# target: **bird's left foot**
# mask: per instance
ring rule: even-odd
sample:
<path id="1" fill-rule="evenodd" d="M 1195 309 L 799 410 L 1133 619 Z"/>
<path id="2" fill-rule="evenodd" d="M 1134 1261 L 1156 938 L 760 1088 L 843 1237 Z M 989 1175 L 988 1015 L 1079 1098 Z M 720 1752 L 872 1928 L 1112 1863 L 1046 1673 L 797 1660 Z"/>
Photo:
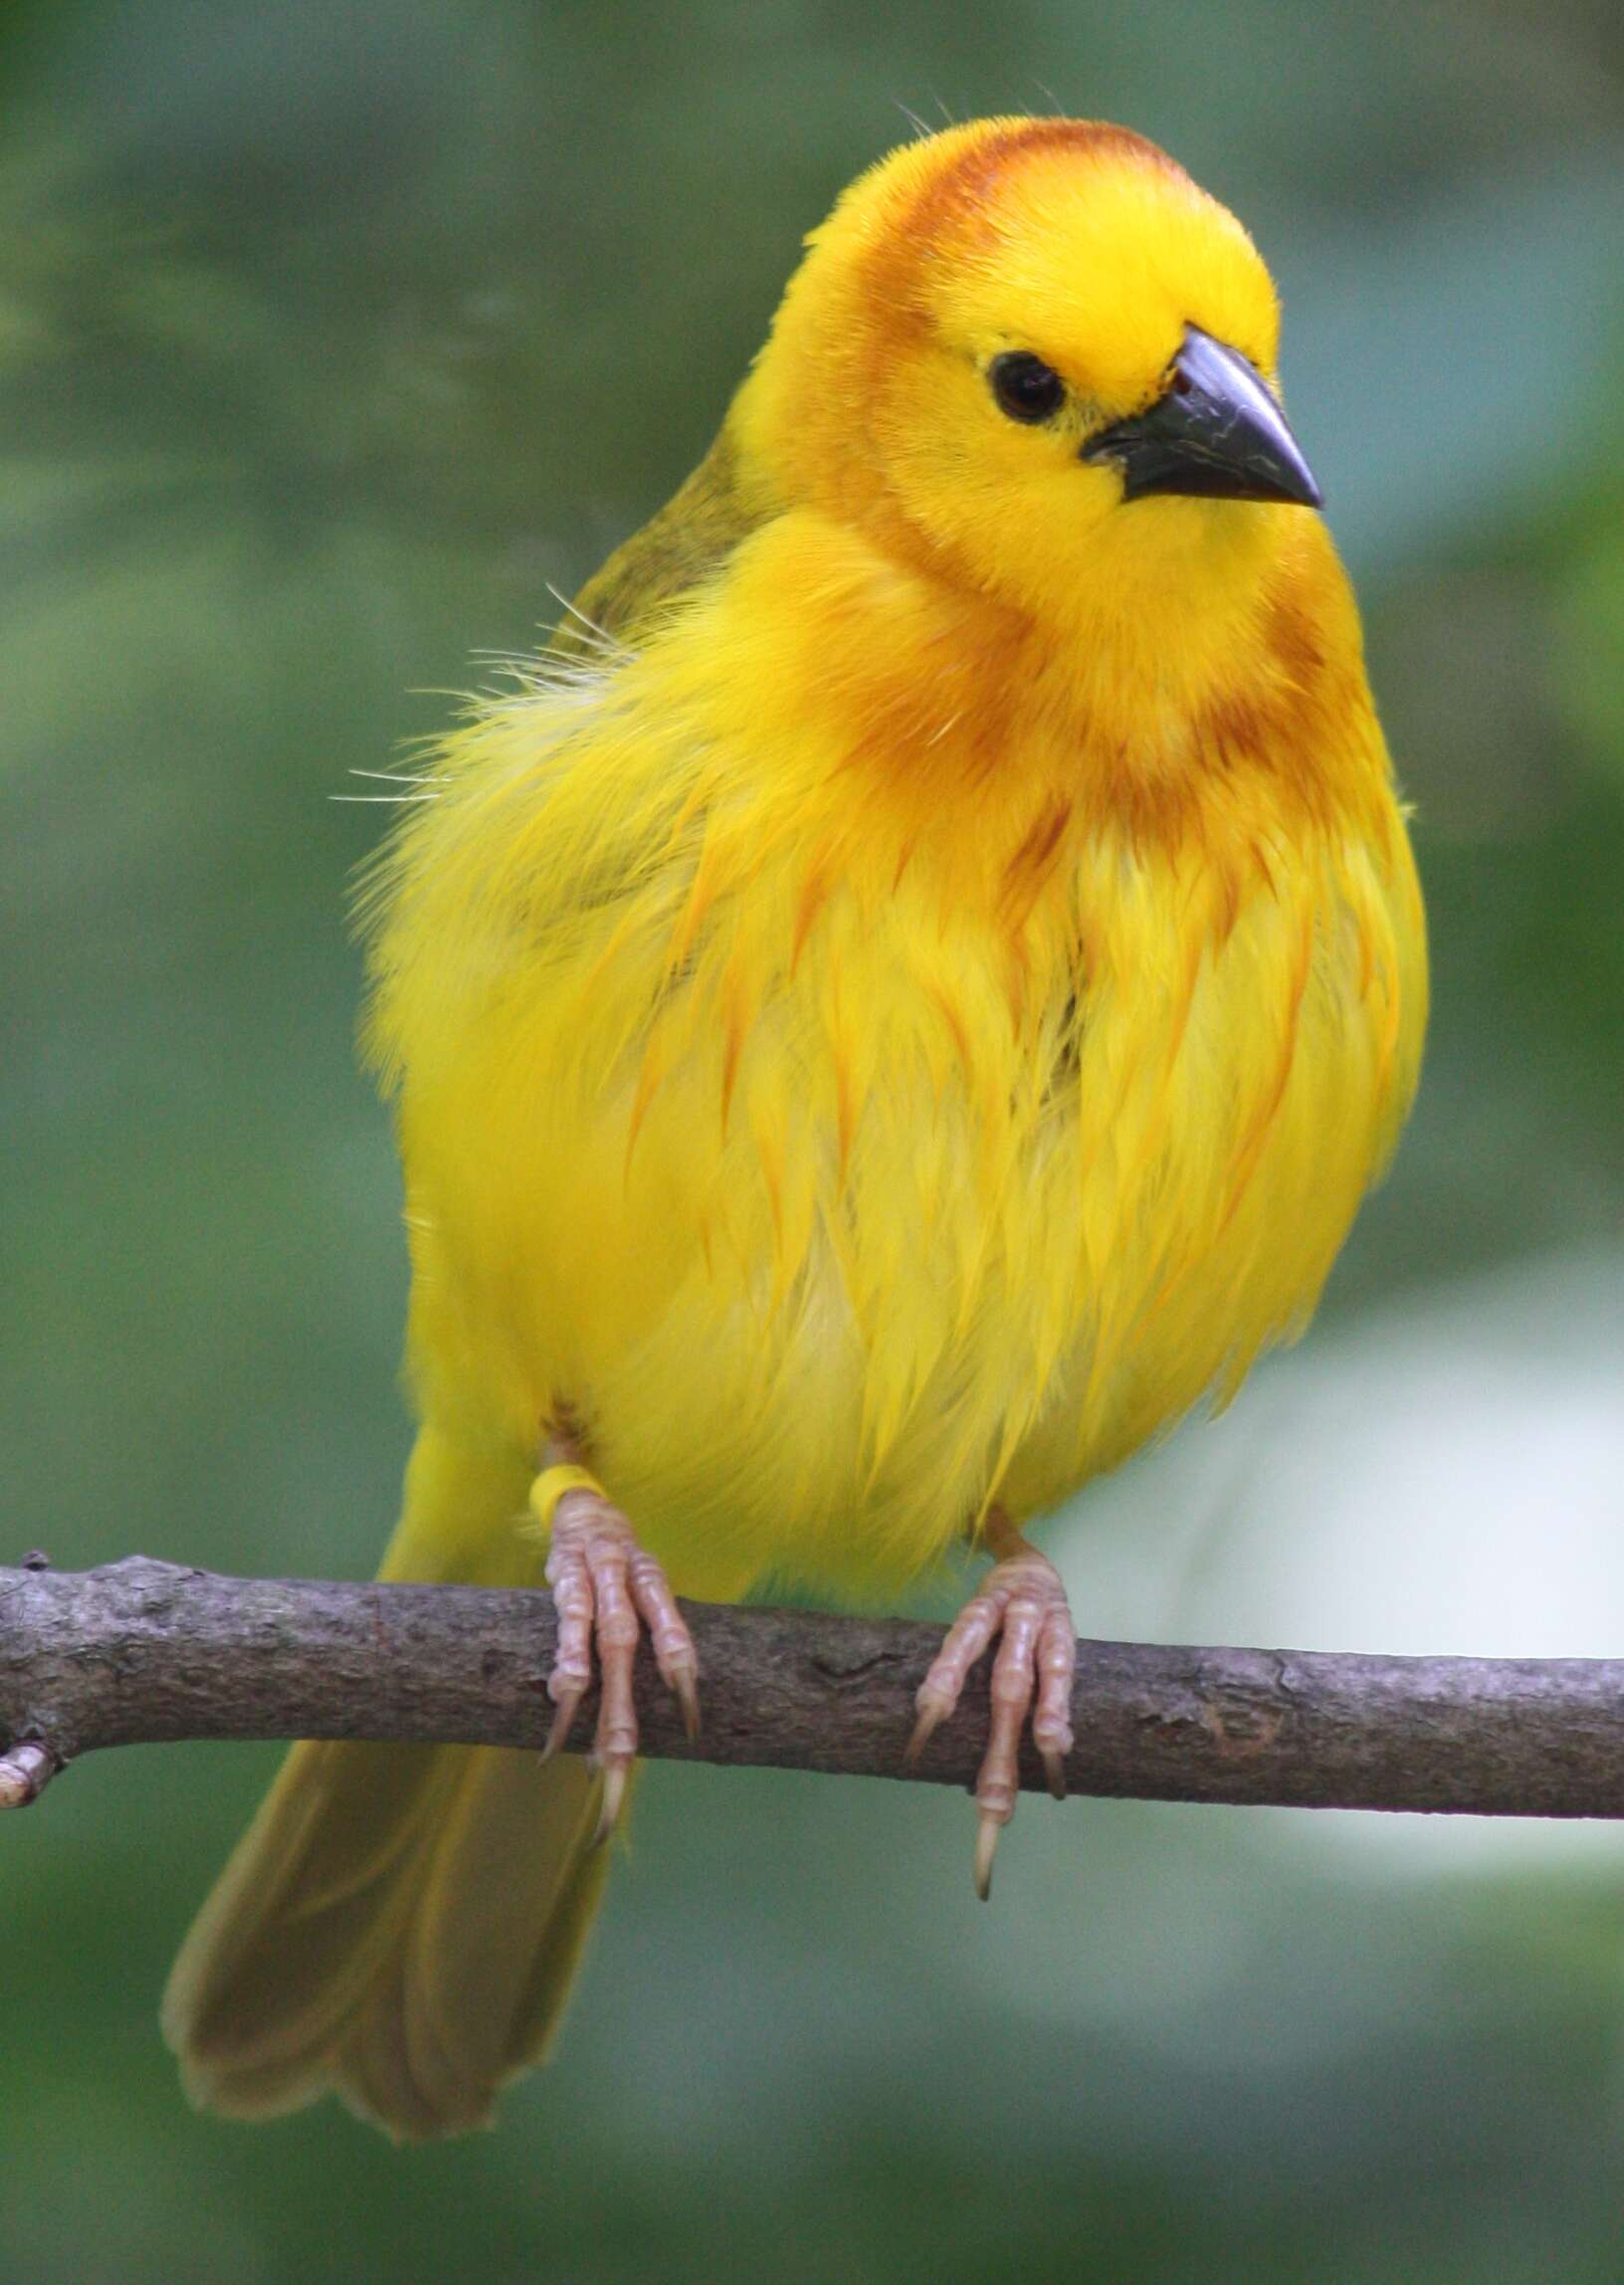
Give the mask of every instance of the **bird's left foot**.
<path id="1" fill-rule="evenodd" d="M 906 1758 L 915 1760 L 936 1728 L 955 1710 L 969 1672 L 996 1634 L 1001 1638 L 991 1674 L 991 1733 L 974 1788 L 979 1817 L 974 1863 L 974 1887 L 984 1902 L 989 1896 L 994 1855 L 1001 1831 L 1013 1815 L 1019 1789 L 1018 1758 L 1022 1731 L 1030 1710 L 1034 1740 L 1054 1798 L 1065 1797 L 1065 1758 L 1075 1742 L 1069 1713 L 1076 1660 L 1076 1633 L 1065 1589 L 1056 1568 L 996 1512 L 989 1520 L 985 1537 L 999 1559 L 955 1620 L 916 1695 L 917 1719 Z"/>

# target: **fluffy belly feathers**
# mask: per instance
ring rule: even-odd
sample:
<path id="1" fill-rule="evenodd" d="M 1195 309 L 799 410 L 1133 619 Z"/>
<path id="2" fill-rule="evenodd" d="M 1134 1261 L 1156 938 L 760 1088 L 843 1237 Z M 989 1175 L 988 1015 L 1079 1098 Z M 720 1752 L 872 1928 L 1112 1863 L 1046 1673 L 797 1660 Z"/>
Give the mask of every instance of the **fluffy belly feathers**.
<path id="1" fill-rule="evenodd" d="M 683 1592 L 733 1595 L 769 1569 L 874 1592 L 928 1563 L 995 1496 L 1018 1518 L 1054 1503 L 1210 1393 L 1226 1394 L 1261 1348 L 1304 1322 L 1410 1094 L 1421 1021 L 1419 912 L 1397 811 L 1383 845 L 1326 837 L 1271 869 L 1143 860 L 1102 837 L 1067 855 L 1067 877 L 1021 921 L 942 897 L 925 864 L 865 895 L 860 865 L 842 874 L 806 835 L 739 835 L 750 894 L 730 897 L 714 811 L 698 808 L 655 867 L 624 866 L 572 917 L 548 914 L 543 936 L 508 904 L 463 899 L 461 936 L 438 928 L 439 989 L 412 992 L 401 1123 L 416 1270 L 411 1350 L 424 1413 L 454 1435 L 533 1446 L 543 1421 L 564 1412 L 586 1431 L 600 1472 Z"/>

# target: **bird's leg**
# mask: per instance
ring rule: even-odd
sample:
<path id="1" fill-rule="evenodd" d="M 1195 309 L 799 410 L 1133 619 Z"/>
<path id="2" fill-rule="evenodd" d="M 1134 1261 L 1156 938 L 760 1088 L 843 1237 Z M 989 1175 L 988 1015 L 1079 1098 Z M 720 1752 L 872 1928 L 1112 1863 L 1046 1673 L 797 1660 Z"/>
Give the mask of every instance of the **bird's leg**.
<path id="1" fill-rule="evenodd" d="M 640 1546 L 629 1523 L 583 1466 L 578 1447 L 566 1436 L 554 1436 L 543 1446 L 541 1470 L 531 1488 L 530 1505 L 537 1527 L 551 1536 L 544 1574 L 553 1596 L 558 1622 L 556 1653 L 546 1688 L 557 1710 L 543 1752 L 544 1760 L 563 1746 L 591 1680 L 594 1644 L 601 1676 L 600 1708 L 590 1760 L 603 1773 L 604 1789 L 598 1836 L 604 1839 L 617 1821 L 638 1744 L 638 1722 L 631 1687 L 640 1628 L 646 1624 L 659 1674 L 680 1703 L 689 1737 L 698 1736 L 698 1659 L 694 1642 L 661 1564 Z"/>
<path id="2" fill-rule="evenodd" d="M 1065 1797 L 1065 1757 L 1075 1741 L 1069 1713 L 1076 1660 L 1075 1629 L 1064 1586 L 1054 1566 L 996 1509 L 988 1517 L 983 1536 L 998 1560 L 955 1620 L 916 1695 L 917 1719 L 907 1757 L 914 1761 L 935 1729 L 954 1711 L 970 1671 L 996 1634 L 1000 1639 L 990 1682 L 991 1716 L 989 1740 L 974 1788 L 979 1817 L 973 1874 L 977 1893 L 985 1901 L 990 1892 L 993 1859 L 1001 1830 L 1013 1815 L 1019 1789 L 1018 1757 L 1022 1730 L 1030 1710 L 1034 1740 L 1055 1799 Z"/>

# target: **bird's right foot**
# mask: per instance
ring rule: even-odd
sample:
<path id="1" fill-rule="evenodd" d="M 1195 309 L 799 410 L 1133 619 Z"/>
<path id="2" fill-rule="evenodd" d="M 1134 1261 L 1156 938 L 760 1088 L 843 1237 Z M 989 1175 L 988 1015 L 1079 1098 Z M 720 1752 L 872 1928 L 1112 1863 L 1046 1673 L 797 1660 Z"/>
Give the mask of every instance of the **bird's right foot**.
<path id="1" fill-rule="evenodd" d="M 699 1735 L 698 1658 L 692 1635 L 661 1564 L 640 1545 L 627 1519 L 573 1456 L 550 1446 L 547 1465 L 531 1487 L 530 1504 L 538 1525 L 551 1536 L 544 1575 L 553 1595 L 558 1621 L 556 1652 L 546 1688 L 556 1710 L 543 1751 L 544 1760 L 563 1748 L 591 1681 L 594 1646 L 601 1680 L 599 1712 L 589 1759 L 605 1780 L 597 1838 L 606 1838 L 618 1820 L 640 1739 L 632 1683 L 639 1634 L 646 1625 L 659 1674 L 680 1704 L 689 1738 Z"/>

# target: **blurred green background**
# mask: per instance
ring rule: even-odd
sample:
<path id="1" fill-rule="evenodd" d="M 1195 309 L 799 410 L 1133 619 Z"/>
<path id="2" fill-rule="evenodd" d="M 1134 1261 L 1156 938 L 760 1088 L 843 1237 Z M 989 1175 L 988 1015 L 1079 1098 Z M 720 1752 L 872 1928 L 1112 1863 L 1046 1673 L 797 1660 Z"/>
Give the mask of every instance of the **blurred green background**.
<path id="1" fill-rule="evenodd" d="M 1552 1653 L 1624 1650 L 1624 30 L 1614 1 L 1319 9 L 1280 1 L 703 6 L 660 12 L 483 0 L 8 0 L 0 25 L 0 969 L 4 978 L 4 1550 L 82 1564 L 136 1550 L 225 1567 L 364 1574 L 387 1532 L 407 1431 L 393 1379 L 405 1282 L 389 1135 L 350 1058 L 357 969 L 342 921 L 346 877 L 388 812 L 330 800 L 444 721 L 478 651 L 523 649 L 566 592 L 700 456 L 809 228 L 846 178 L 924 117 L 1051 107 L 1123 118 L 1162 141 L 1250 223 L 1285 290 L 1290 402 L 1365 599 L 1374 680 L 1418 817 L 1439 980 L 1421 1110 L 1306 1347 L 1262 1370 L 1235 1410 L 1098 1487 L 1050 1534 L 1086 1632 L 1341 1647 Z M 968 1806 L 923 1788 L 668 1767 L 652 1771 L 558 2063 L 473 2144 L 401 2155 L 332 2109 L 250 2133 L 187 2112 L 153 2016 L 170 1952 L 276 1753 L 200 1746 L 93 1760 L 0 1834 L 0 2273 L 8 2282 L 296 2279 L 1308 2280 L 1369 2285 L 1624 2277 L 1624 1838 L 1611 1831 L 1084 1803 L 1022 1809 L 987 1912 L 970 1895 Z"/>

